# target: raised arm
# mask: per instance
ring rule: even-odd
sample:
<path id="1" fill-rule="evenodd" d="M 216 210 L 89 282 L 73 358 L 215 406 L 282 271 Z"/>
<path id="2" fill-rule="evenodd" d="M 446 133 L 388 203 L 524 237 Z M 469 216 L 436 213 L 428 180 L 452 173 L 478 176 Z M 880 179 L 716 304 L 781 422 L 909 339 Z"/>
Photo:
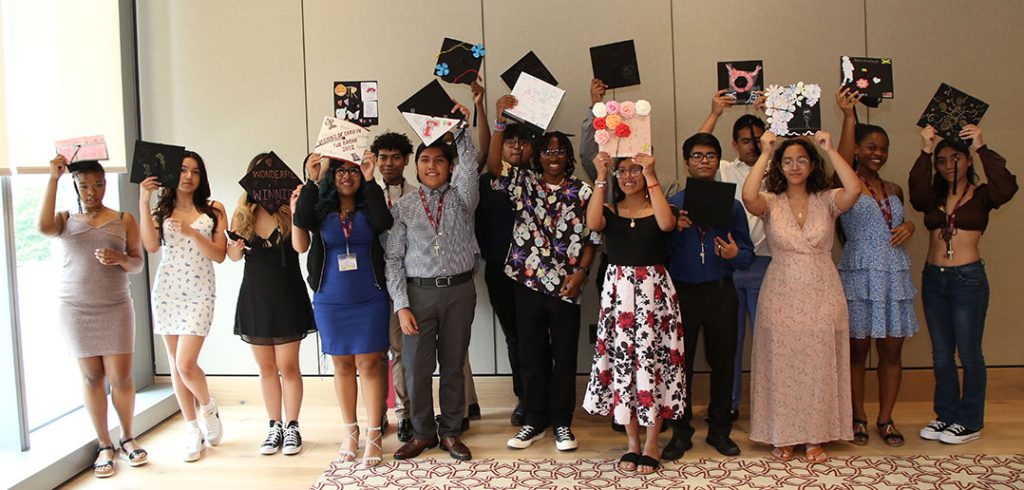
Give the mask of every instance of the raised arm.
<path id="1" fill-rule="evenodd" d="M 909 200 L 913 208 L 919 212 L 926 213 L 932 210 L 935 206 L 935 197 L 932 191 L 932 154 L 939 138 L 934 127 L 928 125 L 920 131 L 922 150 L 910 171 L 908 184 Z"/>
<path id="2" fill-rule="evenodd" d="M 767 209 L 767 200 L 760 193 L 765 173 L 774 152 L 778 137 L 772 131 L 765 131 L 760 138 L 762 152 L 744 181 L 741 194 L 744 206 L 748 212 L 755 216 L 763 216 Z"/>
<path id="3" fill-rule="evenodd" d="M 455 142 L 458 155 L 458 162 L 454 168 L 452 176 L 452 186 L 471 212 L 475 209 L 479 200 L 478 173 L 476 163 L 478 152 L 466 127 L 462 127 L 455 135 Z M 453 111 L 459 110 L 468 118 L 470 112 L 463 106 L 457 103 Z"/>
<path id="4" fill-rule="evenodd" d="M 507 118 L 504 114 L 504 111 L 513 107 L 518 103 L 512 95 L 506 95 L 499 98 L 496 103 L 496 125 L 495 132 L 491 137 L 487 154 L 486 168 L 489 173 L 495 176 L 500 176 L 502 169 L 502 149 L 504 142 L 504 131 L 507 124 Z"/>
<path id="5" fill-rule="evenodd" d="M 59 178 L 68 171 L 66 166 L 67 162 L 64 156 L 59 154 L 50 161 L 50 177 L 45 190 L 40 209 L 37 226 L 38 231 L 44 236 L 51 237 L 56 237 L 62 232 L 64 225 L 64 218 L 63 214 L 57 214 L 55 210 L 56 195 Z"/>
<path id="6" fill-rule="evenodd" d="M 675 229 L 677 224 L 677 220 L 675 215 L 670 207 L 658 181 L 655 170 L 655 159 L 653 155 L 645 154 L 637 154 L 632 160 L 643 167 L 643 174 L 647 183 L 647 189 L 656 220 L 660 229 L 665 232 L 669 232 Z"/>
<path id="7" fill-rule="evenodd" d="M 140 184 L 139 205 L 140 219 L 139 223 L 140 235 L 144 249 L 149 253 L 156 253 L 160 248 L 160 238 L 158 228 L 160 224 L 152 214 L 151 203 L 151 197 L 153 192 L 159 188 L 158 178 L 154 175 L 143 180 Z"/>
<path id="8" fill-rule="evenodd" d="M 477 159 L 478 173 L 480 166 L 485 165 L 486 161 L 490 152 L 490 148 L 491 133 L 486 114 L 485 101 L 485 94 L 484 87 L 474 80 L 471 85 L 475 108 L 477 114 L 479 147 L 486 150 L 478 154 Z"/>
<path id="9" fill-rule="evenodd" d="M 596 130 L 593 125 L 594 117 L 592 110 L 593 105 L 602 102 L 608 87 L 600 80 L 595 78 L 591 82 L 590 89 L 591 105 L 582 124 L 579 143 L 579 149 L 581 165 L 588 177 L 592 180 L 597 180 L 597 172 L 595 167 L 594 160 L 599 151 L 599 147 L 594 138 Z"/>
<path id="10" fill-rule="evenodd" d="M 974 125 L 967 125 L 960 131 L 960 137 L 966 140 L 971 139 L 971 146 L 975 151 L 981 161 L 989 191 L 989 200 L 987 204 L 993 208 L 997 208 L 1008 201 L 1014 196 L 1018 189 L 1016 178 L 1007 168 L 1006 159 L 996 152 L 987 147 L 983 140 L 982 129 Z"/>
<path id="11" fill-rule="evenodd" d="M 841 136 L 837 148 L 838 153 L 848 162 L 853 163 L 856 144 L 856 119 L 855 106 L 861 97 L 861 93 L 842 87 L 836 89 L 835 96 L 836 102 L 843 114 L 843 120 Z"/>
<path id="12" fill-rule="evenodd" d="M 842 185 L 842 187 L 836 196 L 836 206 L 840 213 L 844 212 L 852 207 L 858 199 L 861 193 L 861 183 L 855 172 L 847 161 L 838 152 L 832 145 L 831 134 L 826 131 L 818 131 L 815 135 L 814 139 L 816 143 L 827 155 Z"/>
<path id="13" fill-rule="evenodd" d="M 606 225 L 606 221 L 604 217 L 604 208 L 608 168 L 611 164 L 611 157 L 605 152 L 600 152 L 595 157 L 592 165 L 595 169 L 595 176 L 593 192 L 587 205 L 586 218 L 587 227 L 595 232 L 599 232 L 603 231 Z"/>
<path id="14" fill-rule="evenodd" d="M 725 109 L 733 106 L 736 102 L 736 97 L 732 95 L 726 95 L 727 90 L 723 89 L 713 93 L 711 109 L 709 114 L 698 130 L 699 133 L 713 133 L 718 121 Z"/>

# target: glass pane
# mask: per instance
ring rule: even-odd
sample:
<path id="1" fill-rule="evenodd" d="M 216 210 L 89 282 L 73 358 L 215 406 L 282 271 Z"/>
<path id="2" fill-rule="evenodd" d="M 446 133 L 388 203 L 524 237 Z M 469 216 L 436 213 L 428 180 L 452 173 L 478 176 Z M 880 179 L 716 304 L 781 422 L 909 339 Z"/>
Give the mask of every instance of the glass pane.
<path id="1" fill-rule="evenodd" d="M 82 406 L 81 380 L 76 360 L 68 354 L 65 341 L 57 324 L 56 294 L 59 286 L 64 251 L 59 240 L 42 236 L 36 229 L 41 202 L 49 179 L 49 175 L 16 175 L 11 178 L 12 185 L 17 273 L 17 297 L 21 331 L 21 340 L 29 429 L 34 430 L 61 416 Z M 77 212 L 78 206 L 71 177 L 66 175 L 59 180 L 56 210 Z M 118 175 L 108 174 L 104 202 L 108 207 L 118 208 Z"/>

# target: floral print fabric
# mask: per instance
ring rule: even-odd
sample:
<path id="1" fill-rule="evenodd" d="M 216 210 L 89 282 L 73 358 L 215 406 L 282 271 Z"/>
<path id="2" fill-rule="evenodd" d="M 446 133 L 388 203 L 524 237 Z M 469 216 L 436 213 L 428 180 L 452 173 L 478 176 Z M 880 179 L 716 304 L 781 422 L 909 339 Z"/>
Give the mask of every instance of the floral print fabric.
<path id="1" fill-rule="evenodd" d="M 516 216 L 512 241 L 505 263 L 505 273 L 511 278 L 529 288 L 550 296 L 559 297 L 559 291 L 565 277 L 579 269 L 584 246 L 588 244 L 600 244 L 599 234 L 590 230 L 585 223 L 585 210 L 592 191 L 589 185 L 574 177 L 568 177 L 558 186 L 544 183 L 541 174 L 535 170 L 512 167 L 492 183 L 494 189 L 508 194 Z M 559 298 L 579 305 L 580 296 L 573 298 Z"/>
<path id="2" fill-rule="evenodd" d="M 594 415 L 612 415 L 616 423 L 625 424 L 635 417 L 641 426 L 652 426 L 656 418 L 675 419 L 683 416 L 685 390 L 683 326 L 680 317 L 677 294 L 664 266 L 622 266 L 610 265 L 606 273 L 602 294 L 596 346 L 592 371 L 582 406 Z"/>

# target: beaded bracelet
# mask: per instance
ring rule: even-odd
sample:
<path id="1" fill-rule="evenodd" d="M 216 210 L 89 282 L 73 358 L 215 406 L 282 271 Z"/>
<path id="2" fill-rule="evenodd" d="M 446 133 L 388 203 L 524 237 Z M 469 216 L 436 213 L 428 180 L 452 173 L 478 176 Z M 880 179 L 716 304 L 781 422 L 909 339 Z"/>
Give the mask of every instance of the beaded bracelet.
<path id="1" fill-rule="evenodd" d="M 496 120 L 495 121 L 495 125 L 494 130 L 497 131 L 503 131 L 505 130 L 507 126 L 507 122 Z"/>

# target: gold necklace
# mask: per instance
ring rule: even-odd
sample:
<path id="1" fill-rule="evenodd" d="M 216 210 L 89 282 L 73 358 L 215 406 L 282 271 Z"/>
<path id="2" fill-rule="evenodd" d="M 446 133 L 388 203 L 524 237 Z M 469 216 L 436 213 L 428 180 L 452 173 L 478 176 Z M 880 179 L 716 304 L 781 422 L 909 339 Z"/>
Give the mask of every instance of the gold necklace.
<path id="1" fill-rule="evenodd" d="M 646 208 L 649 203 L 646 199 L 644 203 L 641 208 L 637 211 L 636 212 L 637 214 L 641 212 Z M 635 228 L 635 221 L 636 217 L 635 216 L 630 218 L 630 228 Z M 624 208 L 625 211 L 630 214 L 635 214 L 627 208 Z"/>

